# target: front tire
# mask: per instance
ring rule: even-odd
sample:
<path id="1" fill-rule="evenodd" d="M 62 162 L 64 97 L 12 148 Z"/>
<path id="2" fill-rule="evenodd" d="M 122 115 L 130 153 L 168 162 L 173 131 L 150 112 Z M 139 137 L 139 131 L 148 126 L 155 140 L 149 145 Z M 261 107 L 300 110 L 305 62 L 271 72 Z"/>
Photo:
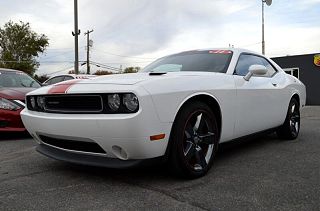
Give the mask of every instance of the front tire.
<path id="1" fill-rule="evenodd" d="M 170 153 L 170 161 L 173 171 L 179 175 L 189 178 L 196 178 L 205 175 L 211 167 L 216 153 L 217 153 L 219 138 L 219 132 L 216 119 L 214 114 L 206 104 L 199 102 L 193 102 L 184 106 L 179 113 L 174 123 L 170 139 L 172 145 Z"/>
<path id="2" fill-rule="evenodd" d="M 300 129 L 300 109 L 298 101 L 294 98 L 292 98 L 289 104 L 286 119 L 283 125 L 277 130 L 277 134 L 279 137 L 280 138 L 288 140 L 291 140 L 296 139 L 299 133 Z"/>

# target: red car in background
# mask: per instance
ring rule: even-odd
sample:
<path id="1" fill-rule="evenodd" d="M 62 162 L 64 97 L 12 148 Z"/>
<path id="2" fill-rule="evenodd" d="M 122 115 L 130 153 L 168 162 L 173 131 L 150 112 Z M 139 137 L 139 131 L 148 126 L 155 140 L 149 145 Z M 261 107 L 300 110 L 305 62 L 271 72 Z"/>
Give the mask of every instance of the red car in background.
<path id="1" fill-rule="evenodd" d="M 9 69 L 0 68 L 0 132 L 7 131 L 26 131 L 20 117 L 20 112 L 24 109 L 25 105 L 25 94 L 42 86 L 35 80 L 25 73 L 21 71 Z"/>

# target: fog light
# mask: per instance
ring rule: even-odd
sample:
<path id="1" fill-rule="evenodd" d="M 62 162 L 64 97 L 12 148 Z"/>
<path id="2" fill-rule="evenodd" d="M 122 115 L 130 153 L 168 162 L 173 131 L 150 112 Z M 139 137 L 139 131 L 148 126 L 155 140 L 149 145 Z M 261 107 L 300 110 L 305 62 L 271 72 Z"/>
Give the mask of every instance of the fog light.
<path id="1" fill-rule="evenodd" d="M 112 151 L 114 155 L 118 158 L 122 160 L 126 160 L 128 159 L 128 155 L 126 151 L 122 148 L 119 146 L 116 145 L 112 146 Z"/>

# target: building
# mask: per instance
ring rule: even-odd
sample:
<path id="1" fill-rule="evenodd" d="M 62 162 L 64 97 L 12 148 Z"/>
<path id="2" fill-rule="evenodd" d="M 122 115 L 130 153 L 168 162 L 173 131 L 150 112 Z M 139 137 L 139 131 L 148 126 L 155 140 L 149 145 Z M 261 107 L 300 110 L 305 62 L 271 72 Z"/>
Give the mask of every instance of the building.
<path id="1" fill-rule="evenodd" d="M 315 54 L 310 54 L 290 56 L 272 58 L 273 62 L 274 61 L 281 67 L 289 74 L 293 75 L 301 80 L 305 84 L 307 93 L 307 105 L 320 105 L 320 52 Z"/>

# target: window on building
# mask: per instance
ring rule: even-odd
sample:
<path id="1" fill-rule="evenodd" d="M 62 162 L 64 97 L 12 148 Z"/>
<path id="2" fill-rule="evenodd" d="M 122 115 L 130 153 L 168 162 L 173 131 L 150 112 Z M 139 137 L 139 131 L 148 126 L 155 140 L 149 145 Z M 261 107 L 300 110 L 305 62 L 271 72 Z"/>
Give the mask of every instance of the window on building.
<path id="1" fill-rule="evenodd" d="M 293 68 L 285 68 L 283 69 L 286 73 L 294 76 L 299 79 L 299 68 L 295 68 L 297 67 Z"/>

